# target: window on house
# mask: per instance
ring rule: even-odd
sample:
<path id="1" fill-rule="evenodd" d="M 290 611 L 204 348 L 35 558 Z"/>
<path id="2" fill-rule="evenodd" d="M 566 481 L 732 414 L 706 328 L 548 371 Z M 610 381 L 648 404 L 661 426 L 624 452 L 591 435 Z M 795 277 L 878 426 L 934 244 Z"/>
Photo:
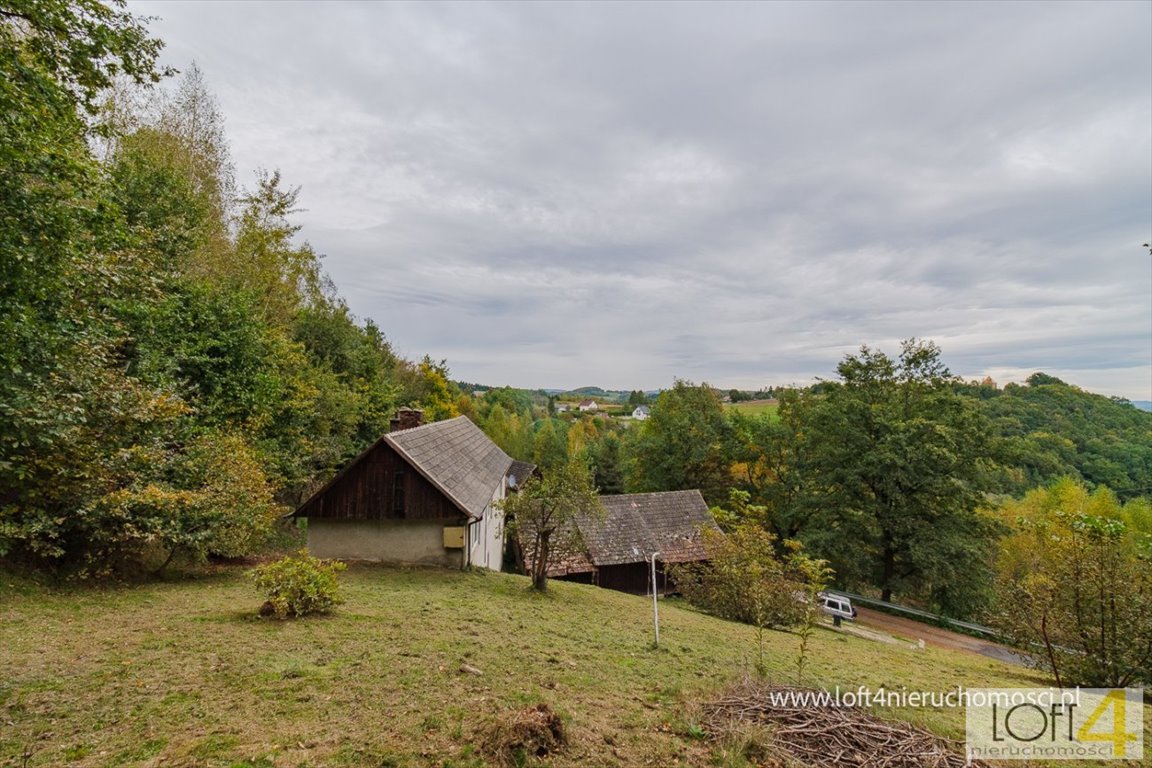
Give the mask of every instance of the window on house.
<path id="1" fill-rule="evenodd" d="M 391 507 L 393 514 L 397 517 L 405 517 L 405 473 L 399 469 L 394 472 L 392 483 L 392 492 Z"/>
<path id="2" fill-rule="evenodd" d="M 480 522 L 475 522 L 470 527 L 471 534 L 470 541 L 473 548 L 479 544 L 480 538 Z"/>

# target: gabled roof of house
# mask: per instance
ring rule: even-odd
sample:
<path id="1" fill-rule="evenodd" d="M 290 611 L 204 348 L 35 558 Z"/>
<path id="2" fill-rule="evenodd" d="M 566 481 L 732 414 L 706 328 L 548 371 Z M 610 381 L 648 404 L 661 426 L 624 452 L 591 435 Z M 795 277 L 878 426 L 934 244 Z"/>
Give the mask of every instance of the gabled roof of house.
<path id="1" fill-rule="evenodd" d="M 579 524 L 590 559 L 597 567 L 643 561 L 654 552 L 660 552 L 659 560 L 668 563 L 688 562 L 707 558 L 700 534 L 701 528 L 718 528 L 699 490 L 680 491 L 604 496 L 600 498 L 604 511 L 603 520 L 582 519 Z"/>
<path id="2" fill-rule="evenodd" d="M 386 434 L 382 439 L 400 454 L 423 476 L 435 486 L 463 512 L 474 518 L 480 518 L 512 466 L 514 461 L 465 416 Z"/>
<path id="3" fill-rule="evenodd" d="M 517 460 L 513 460 L 510 468 L 507 473 L 512 487 L 517 488 L 521 487 L 537 470 L 537 466 L 531 463 Z"/>
<path id="4" fill-rule="evenodd" d="M 584 399 L 579 404 L 580 407 L 588 407 L 596 405 L 596 401 L 592 399 Z"/>
<path id="5" fill-rule="evenodd" d="M 464 514 L 477 519 L 482 517 L 485 509 L 511 469 L 514 461 L 465 416 L 387 433 L 345 465 L 335 476 L 295 510 L 290 516 L 308 517 L 317 503 L 355 467 L 363 462 L 382 445 L 388 445 Z"/>
<path id="6" fill-rule="evenodd" d="M 549 576 L 588 572 L 600 567 L 645 561 L 654 552 L 660 552 L 658 560 L 665 563 L 681 563 L 707 559 L 707 554 L 703 546 L 701 532 L 705 528 L 719 530 L 699 490 L 599 496 L 604 513 L 602 517 L 582 516 L 574 520 L 583 541 L 583 551 L 570 553 L 557 559 L 549 568 Z M 530 568 L 531 553 L 525 550 L 524 554 Z"/>

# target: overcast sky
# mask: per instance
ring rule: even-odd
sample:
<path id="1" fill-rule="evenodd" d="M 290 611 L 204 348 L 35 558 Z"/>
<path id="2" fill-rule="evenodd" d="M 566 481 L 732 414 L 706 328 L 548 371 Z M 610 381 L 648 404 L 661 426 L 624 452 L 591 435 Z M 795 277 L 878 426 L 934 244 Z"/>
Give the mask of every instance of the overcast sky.
<path id="1" fill-rule="evenodd" d="M 832 378 L 838 361 L 864 343 L 897 354 L 899 340 L 913 336 L 935 340 L 954 373 L 1008 382 L 1040 370 L 1100 393 L 1152 400 L 1152 256 L 1139 246 L 1152 238 L 1152 2 L 1074 3 L 519 3 L 133 2 L 132 11 L 161 17 L 151 27 L 167 43 L 163 61 L 182 69 L 195 59 L 222 108 L 239 181 L 250 184 L 257 168 L 280 169 L 289 184 L 302 186 L 303 231 L 356 315 L 376 320 L 401 354 L 447 359 L 455 379 L 529 387 L 661 388 L 680 378 L 743 389 Z"/>

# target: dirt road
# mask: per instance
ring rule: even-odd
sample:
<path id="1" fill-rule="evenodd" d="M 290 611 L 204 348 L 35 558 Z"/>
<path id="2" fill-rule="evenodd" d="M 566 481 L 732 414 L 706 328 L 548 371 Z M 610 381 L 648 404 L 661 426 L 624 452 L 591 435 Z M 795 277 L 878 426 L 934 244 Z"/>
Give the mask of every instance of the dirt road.
<path id="1" fill-rule="evenodd" d="M 919 622 L 912 619 L 893 615 L 865 608 L 859 606 L 855 623 L 861 627 L 886 633 L 911 643 L 921 640 L 928 646 L 953 650 L 959 650 L 971 652 L 1014 664 L 1023 664 L 1023 659 L 1016 651 L 988 640 L 951 631 L 932 625 Z"/>

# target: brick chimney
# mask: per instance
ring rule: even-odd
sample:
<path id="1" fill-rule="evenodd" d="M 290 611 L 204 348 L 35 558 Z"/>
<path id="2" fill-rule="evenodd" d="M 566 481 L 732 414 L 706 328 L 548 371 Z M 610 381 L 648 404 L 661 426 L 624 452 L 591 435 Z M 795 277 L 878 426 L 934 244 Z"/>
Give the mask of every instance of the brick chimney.
<path id="1" fill-rule="evenodd" d="M 423 425 L 423 411 L 418 409 L 403 407 L 397 410 L 396 415 L 390 420 L 390 431 L 392 432 L 409 429 Z"/>

